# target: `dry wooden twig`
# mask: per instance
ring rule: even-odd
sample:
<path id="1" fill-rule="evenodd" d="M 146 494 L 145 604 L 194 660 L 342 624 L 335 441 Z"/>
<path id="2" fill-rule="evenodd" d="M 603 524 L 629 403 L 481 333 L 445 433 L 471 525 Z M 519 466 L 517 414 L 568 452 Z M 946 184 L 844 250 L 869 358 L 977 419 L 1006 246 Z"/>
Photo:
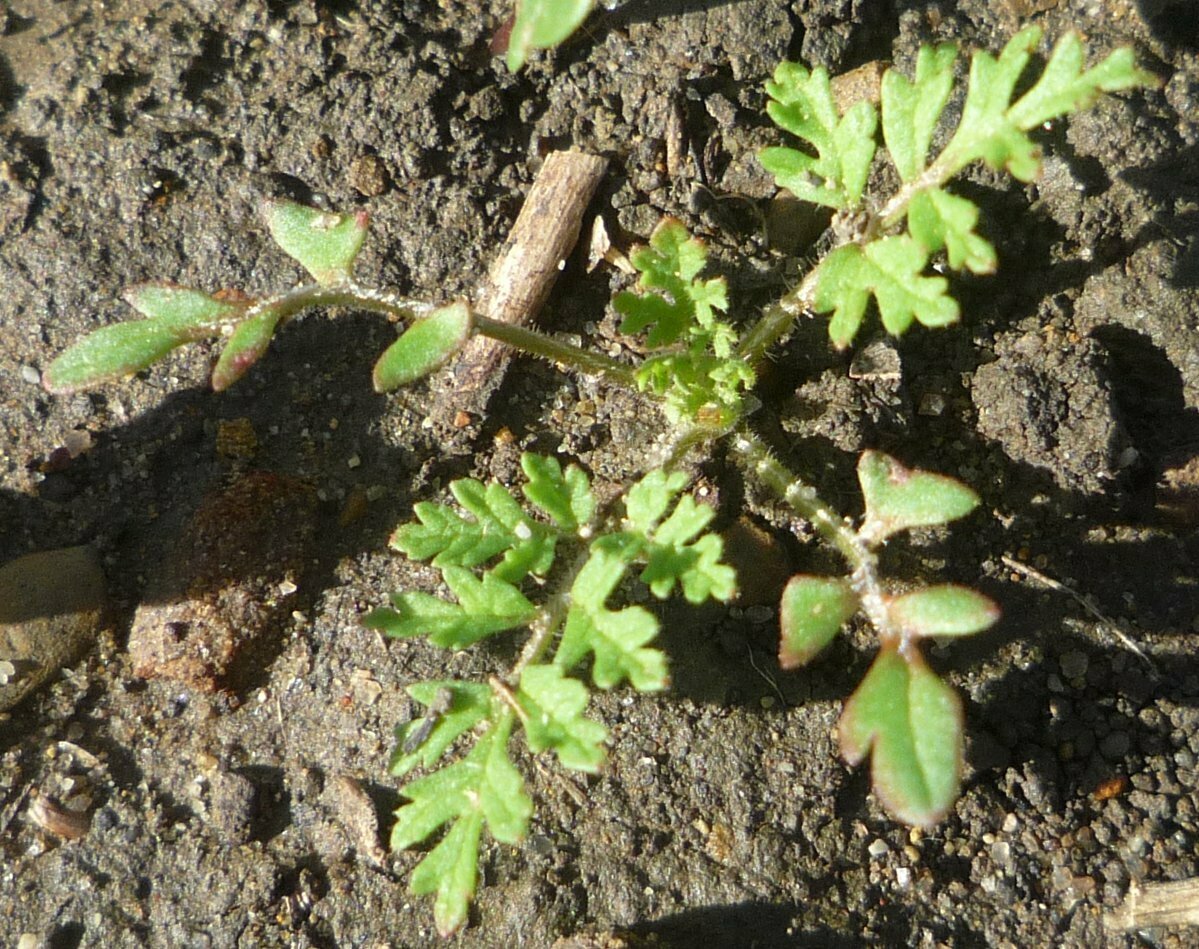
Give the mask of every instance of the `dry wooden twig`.
<path id="1" fill-rule="evenodd" d="M 1191 878 L 1186 880 L 1142 885 L 1133 880 L 1122 904 L 1114 910 L 1104 914 L 1104 928 L 1127 931 L 1155 928 L 1199 925 L 1199 878 Z"/>
<path id="2" fill-rule="evenodd" d="M 520 325 L 528 324 L 544 304 L 556 279 L 578 239 L 584 214 L 606 169 L 607 159 L 573 150 L 551 153 L 546 159 L 501 252 L 482 287 L 474 308 L 489 319 Z M 478 336 L 470 342 L 452 368 L 452 392 L 443 411 L 480 413 L 500 380 L 508 350 L 501 342 Z"/>
<path id="3" fill-rule="evenodd" d="M 1100 611 L 1091 600 L 1049 576 L 1011 557 L 1005 555 L 1000 558 L 1003 564 L 1018 573 L 1057 592 L 1068 595 L 1087 611 L 1102 627 L 1108 630 L 1131 651 L 1141 659 L 1154 674 L 1159 674 L 1153 661 L 1128 634 L 1123 631 L 1118 624 Z"/>

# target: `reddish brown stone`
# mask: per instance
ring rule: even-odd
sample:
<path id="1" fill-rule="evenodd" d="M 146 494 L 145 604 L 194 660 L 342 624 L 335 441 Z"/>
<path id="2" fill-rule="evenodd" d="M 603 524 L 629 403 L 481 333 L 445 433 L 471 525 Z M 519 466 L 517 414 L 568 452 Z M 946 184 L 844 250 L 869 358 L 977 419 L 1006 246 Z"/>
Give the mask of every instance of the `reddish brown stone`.
<path id="1" fill-rule="evenodd" d="M 292 478 L 254 470 L 237 477 L 228 487 L 206 498 L 186 526 L 158 575 L 152 578 L 142 605 L 137 609 L 128 644 L 135 674 L 143 678 L 167 677 L 207 692 L 222 686 L 242 652 L 277 633 L 292 611 L 292 599 L 311 556 L 315 534 L 315 494 L 308 486 Z"/>

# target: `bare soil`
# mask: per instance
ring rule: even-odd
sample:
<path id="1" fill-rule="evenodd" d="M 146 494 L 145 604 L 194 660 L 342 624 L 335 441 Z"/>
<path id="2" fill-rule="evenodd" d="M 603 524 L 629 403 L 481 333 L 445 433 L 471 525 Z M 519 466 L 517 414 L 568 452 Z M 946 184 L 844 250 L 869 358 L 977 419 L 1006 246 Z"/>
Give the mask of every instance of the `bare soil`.
<path id="1" fill-rule="evenodd" d="M 967 524 L 890 548 L 887 567 L 900 579 L 943 577 L 977 585 L 1005 607 L 997 629 L 931 656 L 966 698 L 969 747 L 964 795 L 947 821 L 922 835 L 887 820 L 870 794 L 868 776 L 838 763 L 831 728 L 871 655 L 868 636 L 844 638 L 807 671 L 779 671 L 770 597 L 787 571 L 826 569 L 831 556 L 719 456 L 703 472 L 726 527 L 745 517 L 770 538 L 758 586 L 733 608 L 664 611 L 674 687 L 667 695 L 604 694 L 593 709 L 613 733 L 609 768 L 591 781 L 525 762 L 538 809 L 529 838 L 517 847 L 489 845 L 465 946 L 547 946 L 564 937 L 619 931 L 660 946 L 1010 945 L 1199 945 L 1187 930 L 1127 936 L 1101 924 L 1131 885 L 1196 876 L 1199 701 L 1198 465 L 1199 439 L 1199 36 L 1186 4 L 1167 0 L 912 0 L 633 0 L 595 15 L 577 37 L 514 77 L 490 48 L 510 4 L 496 0 L 266 0 L 233 5 L 205 0 L 6 0 L 0 19 L 0 559 L 88 542 L 101 551 L 113 606 L 95 649 L 0 721 L 0 942 L 31 934 L 47 946 L 433 946 L 431 906 L 405 889 L 418 852 L 379 853 L 400 795 L 386 772 L 393 728 L 415 712 L 403 687 L 426 677 L 489 675 L 512 656 L 504 643 L 450 656 L 423 642 L 387 643 L 357 620 L 396 588 L 429 586 L 432 575 L 386 550 L 388 532 L 455 476 L 514 479 L 520 450 L 559 452 L 606 481 L 627 477 L 662 424 L 628 396 L 516 359 L 478 425 L 437 423 L 437 386 L 378 397 L 368 371 L 396 328 L 366 313 L 316 314 L 286 328 L 263 363 L 226 394 L 207 390 L 212 348 L 194 345 L 126 384 L 52 398 L 37 383 L 49 360 L 88 330 L 130 317 L 119 291 L 144 279 L 272 292 L 300 277 L 260 226 L 259 202 L 273 194 L 372 213 L 372 237 L 359 263 L 363 279 L 437 301 L 475 292 L 547 150 L 571 146 L 606 155 L 610 170 L 592 207 L 623 247 L 670 213 L 707 241 L 744 320 L 797 279 L 810 248 L 779 230 L 772 188 L 752 156 L 775 137 L 764 117 L 762 82 L 783 56 L 843 71 L 884 59 L 909 68 L 920 43 L 947 40 L 996 51 L 1025 22 L 1084 30 L 1095 52 L 1130 43 L 1162 89 L 1115 97 L 1044 131 L 1045 179 L 1022 189 L 980 170 L 963 182 L 1001 256 L 998 277 L 955 281 L 965 316 L 960 326 L 883 343 L 881 372 L 855 361 L 873 338 L 840 355 L 828 347 L 822 320 L 804 324 L 764 380 L 758 428 L 829 497 L 855 514 L 854 459 L 868 446 L 965 479 L 985 500 Z M 318 498 L 308 566 L 265 654 L 246 657 L 235 688 L 212 692 L 136 677 L 125 649 L 134 615 L 195 512 L 249 466 L 310 485 Z M 610 293 L 628 278 L 572 258 L 540 321 L 606 349 L 614 345 Z M 88 793 L 86 833 L 64 842 L 29 818 L 34 791 Z M 80 430 L 94 445 L 68 464 L 50 458 Z M 252 429 L 250 458 L 219 439 Z"/>

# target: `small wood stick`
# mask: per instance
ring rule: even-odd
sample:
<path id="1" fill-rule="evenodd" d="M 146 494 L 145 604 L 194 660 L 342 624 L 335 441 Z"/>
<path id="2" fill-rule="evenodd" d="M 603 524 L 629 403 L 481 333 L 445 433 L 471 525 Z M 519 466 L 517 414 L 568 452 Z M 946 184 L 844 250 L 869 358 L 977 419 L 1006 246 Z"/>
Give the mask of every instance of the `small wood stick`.
<path id="1" fill-rule="evenodd" d="M 1142 885 L 1133 880 L 1124 901 L 1118 908 L 1104 914 L 1104 927 L 1110 930 L 1128 930 L 1164 927 L 1199 926 L 1199 879 L 1191 878 L 1181 881 L 1157 883 Z"/>
<path id="2" fill-rule="evenodd" d="M 479 294 L 475 309 L 482 315 L 495 320 L 520 325 L 528 324 L 543 306 L 564 263 L 578 240 L 583 216 L 606 170 L 607 159 L 573 150 L 550 153 L 542 166 L 503 248 Z M 467 345 L 452 368 L 450 416 L 461 411 L 481 412 L 501 378 L 508 349 L 500 342 L 484 337 L 476 337 Z"/>

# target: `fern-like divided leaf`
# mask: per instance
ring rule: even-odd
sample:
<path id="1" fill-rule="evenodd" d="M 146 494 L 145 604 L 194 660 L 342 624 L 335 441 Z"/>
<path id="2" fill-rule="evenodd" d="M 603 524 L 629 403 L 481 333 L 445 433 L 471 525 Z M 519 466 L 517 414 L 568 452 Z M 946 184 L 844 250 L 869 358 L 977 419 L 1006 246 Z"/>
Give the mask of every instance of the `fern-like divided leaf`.
<path id="1" fill-rule="evenodd" d="M 636 374 L 639 387 L 663 398 L 665 410 L 672 421 L 702 422 L 716 427 L 740 415 L 742 392 L 753 384 L 755 376 L 748 364 L 732 355 L 737 334 L 718 314 L 727 310 L 727 285 L 723 278 L 699 279 L 708 257 L 703 243 L 689 236 L 681 222 L 667 217 L 654 231 L 649 246 L 638 249 L 629 258 L 640 273 L 637 292 L 618 293 L 612 305 L 623 317 L 621 333 L 647 333 L 646 340 L 650 348 L 664 350 L 647 358 Z"/>
<path id="2" fill-rule="evenodd" d="M 588 703 L 588 690 L 582 682 L 564 675 L 561 668 L 551 665 L 533 665 L 525 668 L 521 676 L 517 699 L 525 713 L 522 719 L 530 748 L 536 752 L 553 749 L 564 767 L 589 773 L 597 773 L 606 756 L 603 746 L 609 731 L 601 724 L 582 715 Z"/>
<path id="3" fill-rule="evenodd" d="M 403 777 L 417 766 L 432 767 L 455 741 L 490 715 L 493 694 L 485 684 L 452 680 L 419 682 L 407 688 L 409 695 L 428 709 L 426 715 L 396 728 L 397 744 L 388 768 L 394 776 Z"/>
<path id="4" fill-rule="evenodd" d="M 429 502 L 418 503 L 413 509 L 421 523 L 404 525 L 394 532 L 390 543 L 393 548 L 417 560 L 431 559 L 434 566 L 442 568 L 453 566 L 472 568 L 486 563 L 502 553 L 503 559 L 491 571 L 497 579 L 515 584 L 528 574 L 544 575 L 552 563 L 557 532 L 553 527 L 530 519 L 507 489 L 498 484 L 484 485 L 475 479 L 461 479 L 450 483 L 451 492 L 470 517 L 446 505 Z"/>
<path id="5" fill-rule="evenodd" d="M 459 602 L 454 603 L 420 592 L 405 592 L 392 594 L 393 609 L 382 608 L 371 611 L 362 621 L 369 627 L 380 629 L 396 639 L 425 635 L 436 645 L 450 649 L 461 649 L 496 633 L 525 625 L 535 617 L 536 609 L 516 587 L 490 572 L 479 578 L 463 567 L 444 566 L 442 572 L 446 583 Z"/>
<path id="6" fill-rule="evenodd" d="M 892 334 L 901 335 L 915 320 L 928 327 L 941 327 L 956 322 L 959 316 L 959 306 L 948 293 L 948 282 L 943 278 L 922 275 L 928 261 L 927 249 L 911 237 L 900 235 L 882 239 L 862 246 L 854 244 L 842 246 L 827 256 L 820 266 L 819 279 L 814 306 L 820 312 L 833 311 L 829 330 L 831 341 L 840 349 L 851 342 L 862 322 L 870 297 L 874 295 L 884 326 Z"/>
<path id="7" fill-rule="evenodd" d="M 627 680 L 640 691 L 660 690 L 668 684 L 665 655 L 648 645 L 658 633 L 658 620 L 642 606 L 611 608 L 608 602 L 634 565 L 644 564 L 643 577 L 655 594 L 666 597 L 678 584 L 692 601 L 733 595 L 732 568 L 720 563 L 721 539 L 704 533 L 714 514 L 681 493 L 688 479 L 680 473 L 652 472 L 627 493 L 624 529 L 590 540 L 597 505 L 586 475 L 573 464 L 564 470 L 556 459 L 528 454 L 520 460 L 528 479 L 525 496 L 549 521 L 532 520 L 505 488 L 465 479 L 450 485 L 466 514 L 443 505 L 416 505 L 417 522 L 398 529 L 393 546 L 438 566 L 455 602 L 416 591 L 393 594 L 391 607 L 373 611 L 364 622 L 397 637 L 425 635 L 437 645 L 457 650 L 499 631 L 533 623 L 538 611 L 516 585 L 528 574 L 550 569 L 557 540 L 590 541 L 586 558 L 572 580 L 564 618 L 547 609 L 522 659 L 518 684 L 483 685 L 447 680 L 419 683 L 408 690 L 426 713 L 397 729 L 391 772 L 402 777 L 417 767 L 434 767 L 456 742 L 475 738 L 466 756 L 402 787 L 409 802 L 399 809 L 391 840 L 393 849 L 410 847 L 449 827 L 411 875 L 413 893 L 436 893 L 434 911 L 439 932 L 449 934 L 462 925 L 477 884 L 478 849 L 485 824 L 499 842 L 514 843 L 526 830 L 532 806 L 507 752 L 509 737 L 518 718 L 532 752 L 552 751 L 564 767 L 593 774 L 604 764 L 607 728 L 585 716 L 589 688 L 570 672 L 589 658 L 593 684 L 605 689 Z M 551 661 L 541 659 L 552 647 L 553 622 L 561 623 L 561 635 Z"/>
<path id="8" fill-rule="evenodd" d="M 768 116 L 781 128 L 800 138 L 816 155 L 785 147 L 766 148 L 760 153 L 759 160 L 780 186 L 789 190 L 798 198 L 838 210 L 850 209 L 859 206 L 875 150 L 876 112 L 869 102 L 858 102 L 843 116 L 839 115 L 832 94 L 827 71 L 820 66 L 810 71 L 800 65 L 784 61 L 776 70 L 772 80 L 765 84 L 771 100 L 767 105 Z"/>
<path id="9" fill-rule="evenodd" d="M 493 724 L 480 736 L 465 759 L 403 786 L 401 793 L 410 801 L 398 809 L 390 843 L 394 851 L 422 842 L 448 823 L 452 825 L 436 846 L 424 857 L 411 876 L 410 889 L 415 894 L 435 893 L 434 916 L 438 931 L 444 936 L 453 933 L 466 921 L 468 907 L 477 886 L 478 851 L 484 824 L 496 840 L 513 845 L 525 835 L 533 804 L 525 791 L 523 779 L 509 759 L 507 747 L 515 717 L 512 712 L 493 712 Z"/>
<path id="10" fill-rule="evenodd" d="M 627 679 L 638 691 L 658 691 L 666 688 L 668 681 L 665 655 L 646 645 L 656 637 L 659 627 L 655 617 L 639 605 L 615 610 L 609 609 L 606 602 L 623 578 L 642 547 L 638 539 L 610 534 L 592 543 L 589 558 L 577 575 L 571 589 L 571 605 L 555 658 L 555 664 L 565 671 L 571 670 L 589 655 L 593 655 L 592 680 L 598 688 L 608 689 Z"/>
<path id="11" fill-rule="evenodd" d="M 1130 49 L 1118 49 L 1090 69 L 1084 69 L 1085 49 L 1078 35 L 1070 32 L 1060 40 L 1034 85 L 1013 104 L 1014 93 L 1041 39 L 1041 29 L 1031 26 L 1014 36 L 997 58 L 983 51 L 973 55 L 961 121 L 943 152 L 930 162 L 929 149 L 952 90 L 956 48 L 951 43 L 920 49 L 913 79 L 889 69 L 882 79 L 880 97 L 883 139 L 904 186 L 880 214 L 864 213 L 852 237 L 819 264 L 812 309 L 833 314 L 829 334 L 837 347 L 846 347 L 856 334 L 871 296 L 875 298 L 885 329 L 898 336 L 915 321 L 934 328 L 957 321 L 958 310 L 943 279 L 925 274 L 933 255 L 944 251 L 950 268 L 984 275 L 995 271 L 998 258 L 992 245 L 976 231 L 980 212 L 974 204 L 945 190 L 943 184 L 973 161 L 982 161 L 1023 181 L 1032 181 L 1040 170 L 1040 151 L 1027 132 L 1046 122 L 1088 106 L 1101 93 L 1157 84 L 1153 76 L 1135 67 Z M 873 154 L 874 110 L 864 102 L 839 117 L 825 71 L 783 63 L 765 88 L 772 99 L 766 110 L 779 127 L 805 140 L 814 155 L 787 148 L 764 148 L 758 158 L 779 184 L 806 200 L 845 212 L 858 210 Z M 908 234 L 896 234 L 906 221 Z"/>
<path id="12" fill-rule="evenodd" d="M 1078 34 L 1071 32 L 1062 37 L 1034 86 L 1013 105 L 1012 98 L 1017 84 L 1042 37 L 1042 30 L 1036 26 L 1024 29 L 1007 44 L 997 59 L 985 52 L 977 52 L 972 59 L 968 91 L 960 124 L 940 160 L 953 172 L 978 159 L 996 169 L 1005 170 L 1021 181 L 1033 181 L 1040 169 L 1040 148 L 1024 133 L 1051 120 L 1087 107 L 1102 93 L 1157 84 L 1154 76 L 1135 67 L 1131 50 L 1119 48 L 1094 67 L 1084 71 L 1085 48 Z"/>

